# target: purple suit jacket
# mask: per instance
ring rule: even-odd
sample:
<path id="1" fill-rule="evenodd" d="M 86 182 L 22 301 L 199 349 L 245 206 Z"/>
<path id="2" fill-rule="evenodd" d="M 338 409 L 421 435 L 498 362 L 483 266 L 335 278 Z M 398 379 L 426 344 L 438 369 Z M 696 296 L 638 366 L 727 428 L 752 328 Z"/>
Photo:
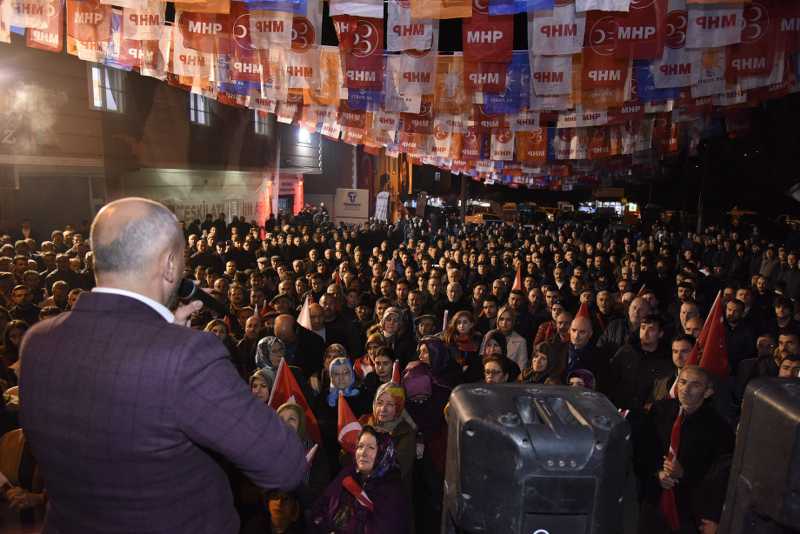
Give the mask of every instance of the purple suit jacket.
<path id="1" fill-rule="evenodd" d="M 254 398 L 228 358 L 227 351 L 214 335 L 167 323 L 156 311 L 135 299 L 111 294 L 83 293 L 72 311 L 36 325 L 26 333 L 21 349 L 21 423 L 46 481 L 49 500 L 44 534 L 128 533 L 133 534 L 234 534 L 240 528 L 226 474 L 209 452 L 220 453 L 262 488 L 292 489 L 302 481 L 307 470 L 304 449 L 295 432 L 280 421 L 275 412 Z"/>

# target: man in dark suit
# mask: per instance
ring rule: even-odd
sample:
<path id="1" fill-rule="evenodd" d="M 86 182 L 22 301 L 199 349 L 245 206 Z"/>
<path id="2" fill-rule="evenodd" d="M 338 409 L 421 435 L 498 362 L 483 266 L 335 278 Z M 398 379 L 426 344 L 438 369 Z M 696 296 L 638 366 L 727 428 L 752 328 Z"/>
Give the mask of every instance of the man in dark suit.
<path id="1" fill-rule="evenodd" d="M 20 415 L 24 431 L 47 483 L 48 508 L 44 532 L 51 534 L 120 532 L 125 533 L 184 533 L 235 534 L 240 527 L 226 473 L 214 457 L 221 454 L 260 487 L 290 489 L 301 483 L 307 471 L 304 450 L 294 431 L 282 423 L 273 410 L 256 400 L 238 375 L 223 345 L 214 335 L 185 328 L 190 313 L 200 308 L 199 301 L 172 311 L 184 268 L 184 242 L 177 219 L 163 205 L 143 199 L 128 198 L 110 203 L 99 212 L 90 230 L 98 288 L 81 295 L 72 310 L 31 328 L 22 345 L 24 406 Z"/>

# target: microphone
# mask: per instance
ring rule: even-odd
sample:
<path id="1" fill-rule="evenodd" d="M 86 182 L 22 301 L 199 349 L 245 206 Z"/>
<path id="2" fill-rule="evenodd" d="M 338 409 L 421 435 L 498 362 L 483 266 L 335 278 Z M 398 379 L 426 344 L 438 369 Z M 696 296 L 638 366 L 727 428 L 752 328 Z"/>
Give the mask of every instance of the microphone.
<path id="1" fill-rule="evenodd" d="M 188 302 L 194 300 L 198 300 L 202 302 L 204 306 L 212 310 L 220 316 L 225 316 L 227 313 L 226 307 L 216 299 L 198 287 L 191 279 L 183 278 L 178 289 L 178 297 L 182 300 Z"/>

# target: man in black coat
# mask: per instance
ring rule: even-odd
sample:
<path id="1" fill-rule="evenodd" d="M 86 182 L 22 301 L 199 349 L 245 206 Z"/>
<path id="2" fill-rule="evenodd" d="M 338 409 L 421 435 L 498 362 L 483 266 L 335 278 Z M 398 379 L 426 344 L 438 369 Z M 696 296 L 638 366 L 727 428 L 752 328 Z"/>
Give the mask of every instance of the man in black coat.
<path id="1" fill-rule="evenodd" d="M 297 323 L 294 317 L 288 314 L 283 314 L 276 317 L 274 328 L 275 336 L 282 340 L 286 347 L 286 358 L 288 363 L 301 368 L 305 376 L 309 381 L 313 377 L 318 378 L 319 374 L 322 369 L 324 350 L 325 346 L 322 338 Z"/>
<path id="2" fill-rule="evenodd" d="M 698 366 L 685 366 L 679 376 L 677 384 L 677 399 L 664 399 L 656 402 L 649 413 L 635 426 L 634 443 L 636 470 L 642 484 L 643 501 L 639 532 L 666 533 L 671 531 L 660 505 L 663 490 L 674 490 L 680 527 L 679 532 L 706 532 L 714 532 L 720 518 L 732 453 L 734 448 L 734 433 L 726 421 L 719 415 L 710 399 L 714 392 L 710 376 Z M 680 429 L 676 458 L 670 458 L 671 435 L 677 419 Z"/>
<path id="3" fill-rule="evenodd" d="M 750 325 L 742 321 L 745 305 L 742 301 L 735 299 L 726 303 L 725 308 L 725 320 L 726 346 L 729 359 L 729 367 L 735 372 L 741 361 L 753 355 L 756 350 L 756 337 Z"/>
<path id="4" fill-rule="evenodd" d="M 648 303 L 640 297 L 636 297 L 631 302 L 628 308 L 628 312 L 627 317 L 616 319 L 611 321 L 597 342 L 597 348 L 602 351 L 610 358 L 624 345 L 630 343 L 637 343 L 639 335 L 639 326 L 643 318 L 650 314 L 650 307 Z"/>
<path id="5" fill-rule="evenodd" d="M 610 362 L 609 380 L 607 382 L 606 392 L 617 407 L 621 409 L 641 410 L 648 398 L 657 379 L 668 377 L 673 371 L 673 365 L 665 343 L 661 343 L 664 333 L 664 329 L 661 317 L 652 313 L 642 320 L 639 329 L 639 339 L 637 343 L 628 343 L 619 349 Z"/>
<path id="6" fill-rule="evenodd" d="M 319 302 L 322 309 L 324 321 L 324 326 L 326 334 L 325 341 L 326 346 L 336 342 L 343 345 L 351 357 L 361 348 L 360 333 L 354 326 L 352 321 L 349 321 L 343 317 L 337 309 L 337 300 L 334 294 L 327 292 L 320 298 Z"/>

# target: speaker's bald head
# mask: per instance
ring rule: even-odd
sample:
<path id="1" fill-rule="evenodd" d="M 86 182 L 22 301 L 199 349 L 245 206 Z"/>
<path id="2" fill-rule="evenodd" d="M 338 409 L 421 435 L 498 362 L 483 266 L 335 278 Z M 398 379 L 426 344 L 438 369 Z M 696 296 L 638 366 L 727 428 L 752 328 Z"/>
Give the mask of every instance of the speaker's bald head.
<path id="1" fill-rule="evenodd" d="M 160 203 L 142 198 L 125 198 L 110 203 L 102 208 L 95 218 L 91 227 L 90 240 L 94 256 L 95 272 L 100 275 L 107 273 L 112 274 L 124 274 L 149 271 L 155 259 L 166 250 L 182 245 L 182 236 L 178 222 L 173 213 Z"/>

